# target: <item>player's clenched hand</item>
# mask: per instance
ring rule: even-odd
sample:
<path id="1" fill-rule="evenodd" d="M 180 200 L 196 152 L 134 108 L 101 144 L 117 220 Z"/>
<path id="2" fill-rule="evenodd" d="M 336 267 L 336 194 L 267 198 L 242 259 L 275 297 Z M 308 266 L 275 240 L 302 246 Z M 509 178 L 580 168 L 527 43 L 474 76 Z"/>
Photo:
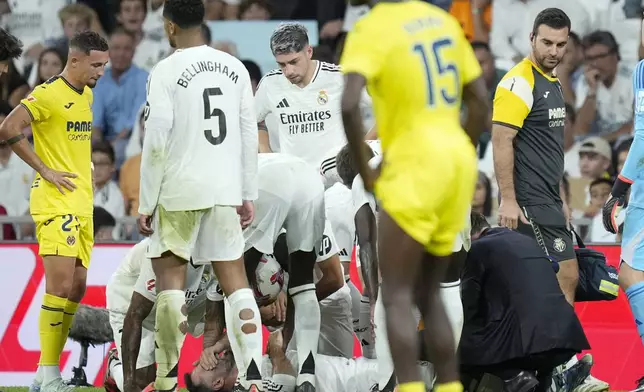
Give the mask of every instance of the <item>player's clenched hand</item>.
<path id="1" fill-rule="evenodd" d="M 518 204 L 515 200 L 502 199 L 498 210 L 499 224 L 500 226 L 505 227 L 512 229 L 517 229 L 519 220 L 525 224 L 529 223 Z"/>
<path id="2" fill-rule="evenodd" d="M 59 171 L 54 170 L 49 168 L 46 168 L 40 172 L 41 177 L 52 184 L 63 194 L 65 194 L 64 188 L 70 191 L 75 191 L 76 185 L 69 179 L 78 177 L 76 174 L 67 172 Z"/>
<path id="3" fill-rule="evenodd" d="M 146 215 L 140 214 L 137 221 L 138 229 L 139 231 L 142 235 L 147 236 L 151 235 L 153 232 L 151 225 L 152 217 L 148 215 Z"/>
<path id="4" fill-rule="evenodd" d="M 241 206 L 237 207 L 237 212 L 240 217 L 240 223 L 244 229 L 251 224 L 254 218 L 254 205 L 252 201 L 244 200 Z"/>

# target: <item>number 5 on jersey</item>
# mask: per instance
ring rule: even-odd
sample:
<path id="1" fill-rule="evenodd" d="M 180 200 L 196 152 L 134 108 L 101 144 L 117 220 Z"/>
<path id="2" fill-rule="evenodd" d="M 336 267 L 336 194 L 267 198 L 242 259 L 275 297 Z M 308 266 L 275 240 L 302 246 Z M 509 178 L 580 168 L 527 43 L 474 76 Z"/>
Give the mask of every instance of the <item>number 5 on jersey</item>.
<path id="1" fill-rule="evenodd" d="M 426 48 L 427 45 L 419 43 L 413 46 L 413 51 L 417 53 L 422 61 L 427 83 L 428 99 L 428 106 L 433 107 L 444 105 L 451 106 L 458 102 L 460 94 L 460 80 L 458 70 L 454 63 L 443 61 L 441 54 L 444 48 L 452 48 L 452 40 L 448 38 L 443 38 L 432 43 L 430 52 Z M 436 96 L 435 88 L 440 89 L 440 97 Z"/>
<path id="2" fill-rule="evenodd" d="M 219 145 L 225 140 L 227 132 L 226 119 L 225 113 L 221 109 L 217 108 L 211 109 L 210 98 L 214 96 L 223 96 L 221 89 L 217 87 L 205 88 L 203 92 L 204 116 L 204 120 L 209 120 L 215 117 L 218 117 L 218 124 L 219 132 L 218 136 L 214 137 L 212 129 L 205 129 L 204 134 L 207 141 L 213 145 Z"/>

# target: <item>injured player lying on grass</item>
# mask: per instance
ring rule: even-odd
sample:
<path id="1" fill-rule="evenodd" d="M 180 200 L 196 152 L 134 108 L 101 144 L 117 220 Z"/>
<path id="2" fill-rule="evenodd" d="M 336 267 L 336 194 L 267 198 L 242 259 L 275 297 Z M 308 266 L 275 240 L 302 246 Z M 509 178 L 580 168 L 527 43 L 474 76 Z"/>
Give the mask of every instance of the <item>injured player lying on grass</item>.
<path id="1" fill-rule="evenodd" d="M 318 392 L 368 392 L 379 380 L 377 360 L 363 357 L 352 359 L 318 354 L 316 366 L 316 387 Z M 217 349 L 221 351 L 217 354 L 211 353 L 207 364 L 204 365 L 203 355 L 200 361 L 191 372 L 184 375 L 186 386 L 190 392 L 231 392 L 238 372 L 228 340 L 225 335 L 222 340 L 216 344 Z M 296 353 L 292 350 L 284 349 L 285 344 L 281 329 L 270 334 L 262 364 L 263 384 L 266 390 L 289 392 L 295 391 L 295 370 L 298 366 Z M 419 363 L 423 378 L 430 389 L 433 382 L 433 370 L 430 364 L 426 362 Z"/>

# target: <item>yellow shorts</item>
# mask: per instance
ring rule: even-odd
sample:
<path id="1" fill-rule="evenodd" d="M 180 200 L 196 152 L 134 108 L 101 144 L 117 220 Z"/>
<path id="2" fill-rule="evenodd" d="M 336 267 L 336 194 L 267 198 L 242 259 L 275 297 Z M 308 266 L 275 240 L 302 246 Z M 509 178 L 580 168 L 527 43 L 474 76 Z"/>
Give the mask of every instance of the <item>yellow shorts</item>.
<path id="1" fill-rule="evenodd" d="M 375 185 L 375 190 L 381 206 L 406 233 L 424 246 L 429 253 L 438 256 L 451 255 L 456 237 L 463 228 L 471 203 L 477 178 L 477 160 L 475 150 L 467 136 L 461 131 L 446 135 L 440 135 L 425 130 L 403 134 L 384 152 L 381 174 Z"/>
<path id="2" fill-rule="evenodd" d="M 82 217 L 70 214 L 64 215 L 33 215 L 32 217 L 36 225 L 36 237 L 39 244 L 39 252 L 40 256 L 54 255 L 77 258 L 81 260 L 82 264 L 85 268 L 89 267 L 91 253 L 94 242 L 94 236 L 93 221 L 92 217 Z"/>

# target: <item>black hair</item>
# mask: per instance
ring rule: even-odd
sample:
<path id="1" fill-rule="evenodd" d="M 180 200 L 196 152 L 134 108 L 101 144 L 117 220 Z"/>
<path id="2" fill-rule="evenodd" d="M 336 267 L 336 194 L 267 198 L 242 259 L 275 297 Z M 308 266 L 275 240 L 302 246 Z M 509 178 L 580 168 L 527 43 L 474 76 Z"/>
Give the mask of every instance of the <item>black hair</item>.
<path id="1" fill-rule="evenodd" d="M 117 13 L 121 11 L 121 7 L 123 2 L 128 1 L 137 1 L 140 3 L 141 3 L 143 9 L 147 16 L 147 1 L 145 0 L 118 0 L 118 6 Z"/>
<path id="2" fill-rule="evenodd" d="M 583 48 L 587 49 L 595 45 L 604 45 L 609 49 L 609 53 L 617 55 L 618 59 L 621 59 L 619 52 L 619 45 L 614 36 L 611 32 L 602 30 L 597 30 L 590 33 L 583 38 L 582 43 Z"/>
<path id="3" fill-rule="evenodd" d="M 260 68 L 258 64 L 252 60 L 247 59 L 241 61 L 249 73 L 251 80 L 255 80 L 258 85 L 262 77 L 262 73 Z"/>
<path id="4" fill-rule="evenodd" d="M 23 49 L 23 45 L 21 41 L 17 38 L 0 27 L 0 61 L 5 61 L 14 59 L 18 58 L 22 55 Z"/>
<path id="5" fill-rule="evenodd" d="M 83 52 L 87 55 L 89 55 L 91 51 L 98 51 L 105 52 L 109 50 L 108 44 L 104 38 L 97 33 L 93 31 L 84 31 L 78 32 L 72 37 L 69 44 L 70 48 L 73 48 Z"/>
<path id="6" fill-rule="evenodd" d="M 117 26 L 110 34 L 110 37 L 112 37 L 116 35 L 125 35 L 129 37 L 133 40 L 135 41 L 136 40 L 136 36 L 131 32 L 127 30 L 121 26 Z"/>
<path id="7" fill-rule="evenodd" d="M 479 170 L 479 178 L 483 177 L 483 187 L 485 188 L 486 196 L 483 205 L 483 216 L 492 216 L 492 189 L 491 182 L 487 175 Z"/>
<path id="8" fill-rule="evenodd" d="M 485 42 L 479 41 L 472 41 L 471 44 L 473 50 L 480 49 L 482 49 L 490 53 L 491 53 L 491 50 L 489 44 Z"/>
<path id="9" fill-rule="evenodd" d="M 479 233 L 485 229 L 490 227 L 490 225 L 483 214 L 476 212 L 472 212 L 470 217 L 471 225 L 471 233 Z"/>
<path id="10" fill-rule="evenodd" d="M 532 33 L 536 36 L 538 32 L 538 28 L 542 25 L 558 30 L 567 28 L 569 33 L 571 29 L 571 22 L 569 18 L 565 12 L 558 8 L 546 8 L 540 12 L 537 16 L 534 21 Z"/>
<path id="11" fill-rule="evenodd" d="M 182 29 L 186 29 L 198 27 L 202 25 L 205 15 L 205 8 L 202 0 L 166 0 L 164 5 L 163 16 Z"/>
<path id="12" fill-rule="evenodd" d="M 184 376 L 184 380 L 186 387 L 186 389 L 190 392 L 213 392 L 213 389 L 206 387 L 208 386 L 202 385 L 196 385 L 192 380 L 190 373 L 185 373 Z M 217 392 L 225 392 L 225 389 L 221 389 Z"/>
<path id="13" fill-rule="evenodd" d="M 55 47 L 50 47 L 42 51 L 40 55 L 37 63 L 36 63 L 38 67 L 37 71 L 37 75 L 36 86 L 43 83 L 47 80 L 41 79 L 40 72 L 39 68 L 45 55 L 51 53 L 57 56 L 61 60 L 61 64 L 64 69 L 67 59 L 67 53 L 64 53 L 59 49 Z"/>
<path id="14" fill-rule="evenodd" d="M 103 153 L 107 155 L 113 164 L 115 161 L 115 154 L 114 150 L 112 146 L 109 142 L 102 141 L 95 143 L 92 147 L 92 153 L 96 152 L 101 153 Z"/>
<path id="15" fill-rule="evenodd" d="M 588 189 L 590 190 L 593 187 L 600 184 L 606 184 L 610 186 L 611 187 L 613 186 L 614 180 L 610 178 L 601 177 L 596 179 L 591 182 Z"/>
<path id="16" fill-rule="evenodd" d="M 348 144 L 342 147 L 336 156 L 336 169 L 340 178 L 345 186 L 350 188 L 354 179 L 358 174 L 358 165 L 355 161 L 351 152 Z M 363 143 L 363 148 L 365 148 L 367 152 L 367 157 L 373 157 L 374 153 L 367 143 Z"/>
<path id="17" fill-rule="evenodd" d="M 569 116 L 572 123 L 574 124 L 576 121 L 576 113 L 575 109 L 571 104 L 567 103 L 565 103 L 565 108 L 566 116 Z"/>
<path id="18" fill-rule="evenodd" d="M 212 41 L 212 36 L 211 31 L 209 27 L 206 23 L 201 23 L 201 31 L 202 37 L 206 45 L 210 45 Z"/>
<path id="19" fill-rule="evenodd" d="M 629 151 L 634 140 L 633 138 L 628 138 L 630 139 L 625 140 L 618 144 L 613 155 L 616 159 L 617 159 L 620 153 Z M 616 164 L 615 167 L 617 166 Z"/>
<path id="20" fill-rule="evenodd" d="M 115 219 L 108 211 L 101 207 L 94 206 L 93 211 L 93 218 L 94 234 L 95 236 L 102 227 L 112 227 L 116 225 Z"/>
<path id="21" fill-rule="evenodd" d="M 573 41 L 576 45 L 581 45 L 581 39 L 579 36 L 579 35 L 572 31 L 570 31 L 569 34 L 569 41 Z"/>
<path id="22" fill-rule="evenodd" d="M 0 100 L 0 115 L 5 117 L 9 115 L 11 113 L 12 109 L 10 105 L 6 101 Z"/>

